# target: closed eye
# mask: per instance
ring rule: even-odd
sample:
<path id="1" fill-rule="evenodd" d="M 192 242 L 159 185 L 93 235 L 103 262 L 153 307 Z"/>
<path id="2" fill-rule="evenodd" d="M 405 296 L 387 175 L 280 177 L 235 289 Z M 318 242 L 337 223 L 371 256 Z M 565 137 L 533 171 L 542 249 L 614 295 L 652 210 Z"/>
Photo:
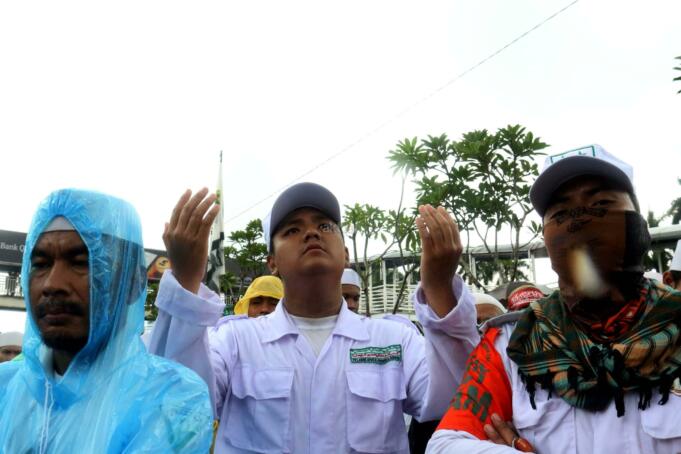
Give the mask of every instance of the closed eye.
<path id="1" fill-rule="evenodd" d="M 32 269 L 36 270 L 43 269 L 49 266 L 49 262 L 47 260 L 43 259 L 36 259 L 38 260 L 33 260 L 31 263 L 31 269 Z"/>
<path id="2" fill-rule="evenodd" d="M 89 265 L 88 258 L 87 256 L 83 258 L 80 257 L 74 258 L 71 261 L 72 265 L 80 267 L 88 267 Z"/>

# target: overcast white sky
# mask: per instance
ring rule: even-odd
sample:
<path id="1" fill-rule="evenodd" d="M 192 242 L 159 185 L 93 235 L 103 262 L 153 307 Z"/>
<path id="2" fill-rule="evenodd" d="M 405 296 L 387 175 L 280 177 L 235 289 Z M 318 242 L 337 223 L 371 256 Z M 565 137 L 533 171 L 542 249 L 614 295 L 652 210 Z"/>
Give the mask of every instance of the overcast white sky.
<path id="1" fill-rule="evenodd" d="M 0 2 L 0 193 L 2 197 L 0 229 L 26 231 L 36 204 L 50 191 L 64 186 L 92 188 L 130 200 L 140 212 L 147 247 L 162 248 L 162 226 L 183 189 L 216 184 L 218 152 L 224 149 L 225 231 L 242 228 L 248 220 L 266 214 L 272 198 L 233 218 L 374 129 L 565 5 L 572 0 L 398 1 L 186 1 L 104 2 Z M 303 179 L 326 184 L 344 204 L 371 203 L 387 208 L 398 204 L 400 184 L 384 157 L 400 138 L 447 132 L 453 138 L 468 130 L 521 123 L 552 145 L 551 153 L 595 142 L 634 165 L 641 204 L 660 212 L 681 192 L 675 178 L 681 177 L 681 95 L 675 95 L 681 84 L 672 82 L 676 55 L 681 55 L 681 2 L 581 1 L 497 56 Z"/>

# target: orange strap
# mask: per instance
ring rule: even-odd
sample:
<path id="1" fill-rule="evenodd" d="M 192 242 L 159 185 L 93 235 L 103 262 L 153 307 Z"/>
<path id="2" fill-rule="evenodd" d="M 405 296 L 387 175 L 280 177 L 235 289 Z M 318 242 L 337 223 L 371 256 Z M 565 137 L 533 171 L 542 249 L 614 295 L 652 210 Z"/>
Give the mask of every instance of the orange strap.
<path id="1" fill-rule="evenodd" d="M 511 386 L 501 357 L 494 346 L 494 342 L 500 331 L 495 327 L 487 330 L 480 342 L 467 361 L 466 368 L 462 381 L 447 412 L 441 421 L 437 429 L 443 429 L 463 431 L 467 432 L 482 440 L 488 439 L 483 429 L 485 424 L 491 424 L 491 414 L 496 413 L 506 421 L 512 420 L 512 409 Z"/>

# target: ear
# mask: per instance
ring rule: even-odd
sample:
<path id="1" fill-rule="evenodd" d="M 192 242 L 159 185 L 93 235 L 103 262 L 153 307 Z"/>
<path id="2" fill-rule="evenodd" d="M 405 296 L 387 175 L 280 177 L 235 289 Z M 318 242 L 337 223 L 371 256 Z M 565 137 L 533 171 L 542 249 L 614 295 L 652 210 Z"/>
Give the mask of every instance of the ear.
<path id="1" fill-rule="evenodd" d="M 275 258 L 274 255 L 268 255 L 267 258 L 267 265 L 272 275 L 279 276 L 278 271 L 278 269 L 275 262 Z"/>
<path id="2" fill-rule="evenodd" d="M 347 247 L 348 246 L 344 247 L 345 253 L 345 268 L 350 268 L 350 264 L 349 251 Z"/>
<path id="3" fill-rule="evenodd" d="M 663 273 L 663 279 L 662 279 L 664 284 L 670 286 L 674 287 L 674 280 L 670 271 L 667 271 Z"/>

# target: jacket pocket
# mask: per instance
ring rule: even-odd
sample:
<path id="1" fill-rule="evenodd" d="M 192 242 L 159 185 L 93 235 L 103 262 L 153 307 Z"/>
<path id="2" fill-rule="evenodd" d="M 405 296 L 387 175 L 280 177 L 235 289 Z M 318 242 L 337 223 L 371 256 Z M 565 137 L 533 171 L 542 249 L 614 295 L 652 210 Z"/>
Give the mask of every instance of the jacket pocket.
<path id="1" fill-rule="evenodd" d="M 226 434 L 229 441 L 235 447 L 263 453 L 283 452 L 285 450 L 289 428 L 292 383 L 294 374 L 293 368 L 256 369 L 246 366 L 235 368 L 231 381 L 231 391 L 227 421 L 223 421 L 226 425 Z"/>
<path id="2" fill-rule="evenodd" d="M 382 366 L 376 369 L 346 371 L 348 387 L 347 398 L 347 434 L 350 447 L 357 452 L 376 453 L 385 453 L 406 450 L 408 446 L 406 430 L 403 414 L 403 402 L 406 396 L 403 372 L 401 368 L 390 368 Z"/>
<path id="3" fill-rule="evenodd" d="M 642 430 L 649 437 L 644 437 L 640 443 L 646 452 L 681 452 L 681 396 L 671 393 L 668 400 L 663 406 L 657 403 L 660 399 L 660 394 L 654 395 L 651 401 L 650 407 L 640 412 Z"/>

